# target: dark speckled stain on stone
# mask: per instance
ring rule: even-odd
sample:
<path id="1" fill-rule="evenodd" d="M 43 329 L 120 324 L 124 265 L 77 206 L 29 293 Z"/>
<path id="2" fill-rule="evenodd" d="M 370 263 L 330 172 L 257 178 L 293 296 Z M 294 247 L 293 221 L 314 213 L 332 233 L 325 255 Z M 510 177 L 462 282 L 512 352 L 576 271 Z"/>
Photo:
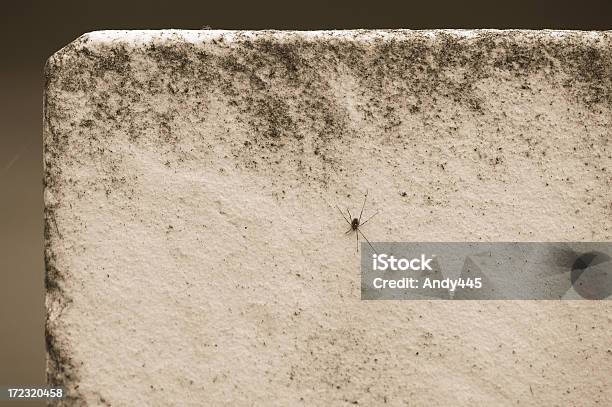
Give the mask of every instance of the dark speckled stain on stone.
<path id="1" fill-rule="evenodd" d="M 78 383 L 79 381 L 74 364 L 69 356 L 69 350 L 57 344 L 57 341 L 52 330 L 50 330 L 47 323 L 45 330 L 45 341 L 48 358 L 47 379 L 47 385 L 53 387 L 61 387 L 66 391 L 65 396 L 61 399 L 49 401 L 48 405 L 65 405 L 69 406 L 78 405 L 85 405 L 84 399 L 78 391 Z"/>
<path id="2" fill-rule="evenodd" d="M 318 175 L 312 173 L 298 162 L 293 164 L 298 172 L 309 181 L 325 182 L 325 174 L 333 162 L 325 153 L 330 141 L 347 133 L 346 116 L 337 103 L 326 79 L 320 73 L 333 68 L 338 61 L 320 60 L 311 57 L 318 55 L 326 59 L 326 49 L 321 49 L 319 43 L 293 38 L 281 43 L 267 38 L 258 38 L 253 41 L 239 38 L 231 54 L 224 56 L 220 66 L 229 74 L 230 81 L 223 83 L 220 88 L 230 97 L 236 98 L 241 114 L 236 118 L 249 124 L 253 132 L 247 143 L 235 149 L 235 158 L 245 158 L 250 168 L 264 168 L 285 162 L 290 155 L 299 156 L 308 151 L 316 151 L 324 171 Z M 245 75 L 249 88 L 246 92 L 234 88 L 233 76 Z M 305 133 L 314 134 L 312 139 L 305 141 Z M 259 160 L 263 156 L 269 156 L 269 160 Z"/>
<path id="3" fill-rule="evenodd" d="M 575 45 L 567 41 L 522 41 L 513 33 L 483 32 L 471 38 L 440 31 L 434 37 L 418 34 L 373 38 L 373 47 L 361 47 L 362 37 L 334 38 L 324 41 L 309 40 L 297 34 L 279 40 L 271 33 L 250 37 L 239 34 L 230 42 L 222 38 L 210 39 L 207 47 L 217 48 L 215 52 L 208 52 L 198 45 L 182 41 L 155 42 L 132 51 L 119 44 L 95 53 L 87 47 L 87 36 L 65 47 L 64 53 L 76 53 L 86 58 L 71 58 L 72 66 L 64 65 L 57 80 L 65 90 L 90 92 L 95 86 L 95 80 L 111 74 L 129 86 L 117 86 L 126 102 L 124 109 L 109 110 L 103 94 L 99 94 L 97 119 L 103 121 L 116 120 L 119 127 L 123 116 L 129 115 L 130 101 L 137 100 L 140 92 L 200 95 L 216 91 L 222 92 L 238 110 L 235 120 L 245 123 L 251 130 L 248 143 L 237 143 L 233 154 L 251 170 L 266 171 L 280 164 L 293 166 L 306 180 L 325 183 L 324 174 L 335 171 L 333 158 L 339 146 L 334 144 L 350 131 L 347 114 L 335 97 L 326 78 L 333 78 L 340 68 L 348 70 L 370 97 L 364 108 L 364 116 L 385 116 L 389 125 L 382 130 L 390 133 L 402 119 L 396 108 L 409 99 L 416 100 L 407 110 L 430 120 L 436 118 L 426 109 L 437 98 L 448 98 L 477 114 L 482 114 L 483 102 L 473 87 L 477 81 L 495 74 L 494 70 L 506 71 L 518 77 L 554 68 L 566 71 L 568 92 L 586 104 L 612 102 L 610 79 L 610 52 L 600 45 L 582 43 Z M 152 58 L 171 83 L 158 83 L 154 77 L 147 83 L 139 83 L 130 73 L 130 52 L 143 53 L 145 57 Z M 323 171 L 314 174 L 295 163 L 286 162 L 291 155 L 316 151 Z M 129 131 L 131 140 L 137 140 L 142 133 L 142 126 L 132 123 Z M 201 78 L 187 89 L 180 81 L 184 77 Z M 469 74 L 453 78 L 446 74 L 461 69 Z M 162 138 L 159 143 L 177 142 L 171 138 Z M 314 135 L 306 141 L 304 132 Z"/>
<path id="4" fill-rule="evenodd" d="M 192 45 L 173 44 L 172 51 L 161 45 L 150 46 L 147 51 L 162 71 L 172 78 L 183 76 L 195 77 L 201 79 L 189 90 L 196 95 L 219 91 L 229 99 L 231 105 L 238 109 L 237 121 L 245 123 L 252 129 L 248 142 L 237 145 L 234 152 L 236 158 L 242 158 L 246 168 L 264 168 L 278 164 L 287 158 L 286 150 L 301 154 L 307 149 L 321 151 L 325 150 L 326 141 L 345 132 L 345 116 L 335 107 L 334 99 L 325 81 L 318 72 L 319 66 L 309 66 L 301 56 L 302 52 L 316 52 L 317 44 L 298 41 L 280 44 L 269 39 L 258 39 L 251 41 L 239 38 L 230 49 L 225 41 L 212 40 L 223 52 L 214 55 L 200 49 L 194 50 Z M 312 128 L 317 135 L 312 142 L 314 146 L 307 146 L 304 141 L 304 132 L 299 129 L 300 125 Z M 159 83 L 150 83 L 150 90 L 154 93 L 163 89 Z M 177 63 L 168 61 L 184 60 L 188 55 L 189 63 Z M 329 160 L 321 153 L 321 160 L 326 166 Z M 302 98 L 292 98 L 291 93 L 301 94 Z"/>
<path id="5" fill-rule="evenodd" d="M 79 377 L 77 367 L 70 356 L 70 350 L 66 348 L 65 343 L 60 344 L 54 325 L 47 314 L 45 325 L 45 342 L 47 354 L 47 385 L 55 387 L 62 387 L 66 393 L 65 398 L 49 401 L 47 405 L 83 405 L 84 401 L 78 390 Z M 55 255 L 51 246 L 52 240 L 61 238 L 52 209 L 48 204 L 45 208 L 45 223 L 44 227 L 45 241 L 44 257 L 45 265 L 45 285 L 48 307 L 51 305 L 54 309 L 62 308 L 71 301 L 63 290 L 64 277 L 55 265 Z"/>
<path id="6" fill-rule="evenodd" d="M 545 68 L 564 69 L 569 78 L 576 78 L 570 91 L 579 100 L 588 105 L 594 102 L 610 102 L 610 85 L 604 73 L 609 72 L 610 56 L 603 57 L 601 50 L 585 44 L 567 46 L 563 40 L 546 50 L 544 45 L 532 42 L 524 44 L 513 36 L 487 33 L 471 38 L 465 38 L 441 32 L 435 39 L 417 36 L 400 39 L 377 39 L 373 52 L 365 52 L 350 41 L 309 42 L 297 39 L 289 43 L 278 44 L 269 39 L 240 43 L 228 58 L 238 55 L 243 62 L 225 63 L 221 66 L 236 75 L 246 74 L 250 77 L 251 93 L 241 96 L 247 101 L 238 105 L 247 107 L 242 113 L 257 135 L 264 135 L 263 140 L 255 138 L 248 146 L 249 154 L 237 153 L 253 158 L 252 149 L 258 146 L 263 150 L 279 146 L 263 141 L 268 136 L 301 140 L 292 126 L 292 117 L 304 120 L 314 127 L 318 123 L 325 123 L 325 130 L 319 133 L 315 146 L 311 150 L 324 151 L 334 134 L 342 135 L 347 132 L 345 115 L 335 101 L 319 72 L 333 72 L 340 63 L 353 72 L 359 83 L 373 95 L 370 114 L 383 114 L 391 122 L 400 120 L 392 107 L 393 103 L 412 97 L 418 99 L 413 111 L 424 111 L 422 104 L 437 97 L 446 97 L 466 106 L 476 114 L 482 114 L 482 99 L 474 92 L 474 83 L 495 74 L 494 69 L 506 71 L 516 76 L 524 76 L 538 72 L 545 72 Z M 290 109 L 283 104 L 284 97 L 276 98 L 276 88 L 263 86 L 252 78 L 260 78 L 252 71 L 263 65 L 281 72 L 281 86 L 303 96 L 298 100 L 302 106 L 286 118 L 284 113 Z M 454 71 L 460 67 L 470 74 L 450 79 L 445 73 Z M 309 58 L 310 66 L 299 57 L 304 54 L 325 56 L 320 60 Z M 394 79 L 392 103 L 387 103 L 390 78 Z M 305 147 L 289 142 L 284 144 L 285 148 L 302 151 Z M 229 85 L 222 89 L 233 89 L 227 95 L 241 97 L 240 92 Z M 336 60 L 330 60 L 329 55 L 334 55 Z M 278 161 L 271 160 L 268 165 Z M 315 101 L 329 102 L 321 104 Z"/>

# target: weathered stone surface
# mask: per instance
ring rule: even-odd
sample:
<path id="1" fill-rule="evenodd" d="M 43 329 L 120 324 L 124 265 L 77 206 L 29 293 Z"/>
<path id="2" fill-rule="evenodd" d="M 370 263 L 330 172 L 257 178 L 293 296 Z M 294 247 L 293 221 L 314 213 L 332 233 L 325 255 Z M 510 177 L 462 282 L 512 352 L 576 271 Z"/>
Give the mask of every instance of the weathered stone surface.
<path id="1" fill-rule="evenodd" d="M 321 32 L 109 31 L 86 34 L 48 59 L 44 137 L 49 381 L 69 388 L 68 405 L 426 405 L 608 405 L 612 403 L 611 303 L 607 302 L 362 302 L 359 298 L 359 257 L 335 204 L 357 209 L 367 188 L 370 199 L 369 209 L 382 211 L 364 230 L 371 241 L 604 241 L 612 239 L 611 33 L 534 31 L 399 31 Z"/>

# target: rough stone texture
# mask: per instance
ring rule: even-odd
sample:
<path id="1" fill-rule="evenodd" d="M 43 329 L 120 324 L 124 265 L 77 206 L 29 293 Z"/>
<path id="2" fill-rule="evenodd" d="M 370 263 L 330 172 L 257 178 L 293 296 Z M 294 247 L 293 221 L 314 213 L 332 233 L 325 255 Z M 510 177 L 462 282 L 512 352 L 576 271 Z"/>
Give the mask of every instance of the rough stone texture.
<path id="1" fill-rule="evenodd" d="M 607 302 L 374 302 L 360 301 L 359 257 L 335 204 L 357 210 L 367 189 L 371 200 L 365 212 L 382 211 L 363 231 L 373 241 L 604 241 L 612 239 L 612 81 L 612 33 L 533 31 L 397 31 L 322 32 L 114 31 L 87 33 L 48 59 L 46 74 L 44 152 L 45 170 L 48 376 L 50 383 L 65 385 L 70 393 L 65 405 L 492 405 L 610 405 L 612 401 L 611 303 Z"/>

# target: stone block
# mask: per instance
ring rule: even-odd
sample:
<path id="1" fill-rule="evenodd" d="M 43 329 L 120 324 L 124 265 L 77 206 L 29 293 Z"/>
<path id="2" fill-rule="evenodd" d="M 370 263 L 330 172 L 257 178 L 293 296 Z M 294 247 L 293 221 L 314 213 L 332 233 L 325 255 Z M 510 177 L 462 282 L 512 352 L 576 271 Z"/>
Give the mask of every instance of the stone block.
<path id="1" fill-rule="evenodd" d="M 612 239 L 612 34 L 608 32 L 459 30 L 282 32 L 166 31 L 104 31 L 85 34 L 52 56 L 46 66 L 44 133 L 48 377 L 50 384 L 66 386 L 69 396 L 62 405 L 525 405 L 604 405 L 612 403 L 611 303 L 592 301 L 417 301 L 360 301 L 359 253 L 336 204 L 357 213 L 368 190 L 365 214 L 381 213 L 362 229 L 370 241 L 605 241 Z"/>

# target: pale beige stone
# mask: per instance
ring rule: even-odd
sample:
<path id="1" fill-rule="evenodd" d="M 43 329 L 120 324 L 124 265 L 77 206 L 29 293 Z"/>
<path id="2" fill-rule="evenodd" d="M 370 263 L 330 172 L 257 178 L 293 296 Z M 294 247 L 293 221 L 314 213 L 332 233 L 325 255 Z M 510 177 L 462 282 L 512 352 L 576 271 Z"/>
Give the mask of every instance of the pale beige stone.
<path id="1" fill-rule="evenodd" d="M 370 201 L 366 211 L 382 211 L 364 230 L 371 241 L 609 241 L 612 237 L 612 144 L 611 32 L 504 31 L 363 31 L 297 32 L 169 31 L 108 31 L 87 33 L 48 59 L 46 74 L 44 146 L 46 226 L 48 376 L 50 383 L 65 385 L 70 393 L 65 405 L 155 406 L 160 405 L 554 405 L 612 405 L 611 303 L 607 302 L 449 302 L 360 302 L 359 255 L 335 204 L 357 211 L 367 189 Z"/>

